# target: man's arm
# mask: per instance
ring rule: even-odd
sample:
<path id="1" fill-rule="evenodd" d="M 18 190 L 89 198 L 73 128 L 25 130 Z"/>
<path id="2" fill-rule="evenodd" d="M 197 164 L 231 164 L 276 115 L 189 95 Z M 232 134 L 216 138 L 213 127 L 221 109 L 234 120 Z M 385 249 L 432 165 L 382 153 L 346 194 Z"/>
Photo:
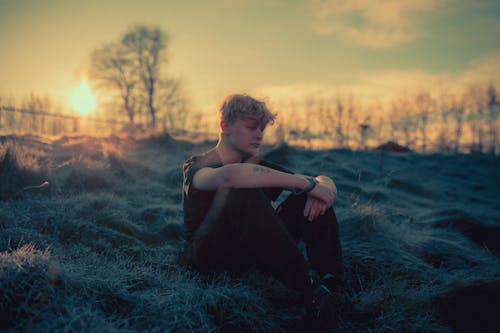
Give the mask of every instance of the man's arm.
<path id="1" fill-rule="evenodd" d="M 304 189 L 309 183 L 307 176 L 296 174 L 290 174 L 262 166 L 250 163 L 236 163 L 217 168 L 203 168 L 197 171 L 193 178 L 193 186 L 200 190 L 215 190 L 220 187 L 237 188 L 254 188 L 279 187 L 293 189 Z M 334 194 L 332 188 L 318 179 L 321 182 L 313 188 L 309 195 L 322 201 L 329 205 L 333 205 Z"/>

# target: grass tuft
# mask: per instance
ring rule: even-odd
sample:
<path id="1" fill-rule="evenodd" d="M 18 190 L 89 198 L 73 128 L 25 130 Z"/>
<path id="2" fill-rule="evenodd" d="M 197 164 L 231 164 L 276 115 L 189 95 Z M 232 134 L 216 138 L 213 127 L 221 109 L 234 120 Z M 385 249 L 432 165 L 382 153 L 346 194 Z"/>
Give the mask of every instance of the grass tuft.
<path id="1" fill-rule="evenodd" d="M 16 144 L 12 143 L 8 143 L 0 146 L 0 200 L 18 199 L 27 194 L 31 193 L 30 188 L 38 186 L 44 182 L 46 178 L 45 170 L 37 162 L 32 151 L 22 148 Z"/>

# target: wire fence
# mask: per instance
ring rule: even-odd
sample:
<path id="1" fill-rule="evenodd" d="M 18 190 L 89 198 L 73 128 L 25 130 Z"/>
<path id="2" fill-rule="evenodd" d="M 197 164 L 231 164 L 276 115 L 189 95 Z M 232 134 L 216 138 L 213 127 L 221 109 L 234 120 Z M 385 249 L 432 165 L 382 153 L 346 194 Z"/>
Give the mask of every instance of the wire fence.
<path id="1" fill-rule="evenodd" d="M 24 132 L 54 135 L 65 133 L 69 133 L 86 132 L 93 133 L 97 132 L 102 133 L 108 133 L 113 132 L 130 123 L 125 121 L 72 114 L 65 114 L 48 112 L 41 110 L 37 110 L 7 106 L 0 106 L 0 131 L 6 132 L 10 131 L 15 132 Z"/>

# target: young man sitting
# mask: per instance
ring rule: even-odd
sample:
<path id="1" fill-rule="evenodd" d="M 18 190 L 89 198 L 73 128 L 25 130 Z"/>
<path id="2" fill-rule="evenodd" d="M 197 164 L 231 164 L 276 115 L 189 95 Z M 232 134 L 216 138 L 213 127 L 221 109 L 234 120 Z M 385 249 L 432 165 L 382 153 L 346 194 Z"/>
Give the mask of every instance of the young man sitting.
<path id="1" fill-rule="evenodd" d="M 203 154 L 189 158 L 183 166 L 183 184 L 184 218 L 186 230 L 186 246 L 179 262 L 203 273 L 226 271 L 242 271 L 254 266 L 273 275 L 286 286 L 300 292 L 307 308 L 314 307 L 313 289 L 309 275 L 309 268 L 314 269 L 321 278 L 318 284 L 327 290 L 339 283 L 342 272 L 342 260 L 337 221 L 332 205 L 336 195 L 336 186 L 328 176 L 315 177 L 292 173 L 284 168 L 260 159 L 259 154 L 266 126 L 274 122 L 275 115 L 270 112 L 264 103 L 246 95 L 232 95 L 225 100 L 219 109 L 220 125 L 220 137 L 216 146 Z M 293 191 L 275 210 L 270 202 L 277 199 L 283 189 Z M 308 263 L 297 245 L 298 240 L 306 244 Z"/>

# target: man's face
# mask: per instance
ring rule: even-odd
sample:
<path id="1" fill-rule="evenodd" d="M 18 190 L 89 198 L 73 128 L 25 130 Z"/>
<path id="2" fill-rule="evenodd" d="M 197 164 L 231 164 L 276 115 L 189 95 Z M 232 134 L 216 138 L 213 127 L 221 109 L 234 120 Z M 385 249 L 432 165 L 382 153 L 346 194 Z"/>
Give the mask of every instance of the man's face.
<path id="1" fill-rule="evenodd" d="M 226 134 L 228 141 L 233 148 L 241 152 L 255 156 L 259 153 L 263 138 L 263 134 L 267 124 L 263 124 L 256 119 L 245 117 L 239 117 L 232 123 L 225 123 L 223 126 L 224 133 Z"/>

